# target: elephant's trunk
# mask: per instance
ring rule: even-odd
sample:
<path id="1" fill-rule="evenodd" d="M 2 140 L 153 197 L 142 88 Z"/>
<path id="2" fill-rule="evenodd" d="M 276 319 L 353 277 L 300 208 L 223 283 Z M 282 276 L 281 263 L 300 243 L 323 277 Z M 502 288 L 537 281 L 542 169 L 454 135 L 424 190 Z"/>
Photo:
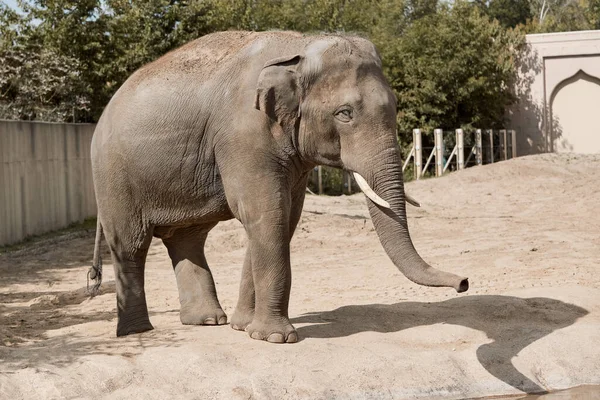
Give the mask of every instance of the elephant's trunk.
<path id="1" fill-rule="evenodd" d="M 370 214 L 376 231 L 381 243 L 389 257 L 397 267 L 407 278 L 416 283 L 427 286 L 444 287 L 452 287 L 458 292 L 463 292 L 469 289 L 468 279 L 436 269 L 427 264 L 417 253 L 411 240 L 407 225 L 406 206 L 399 152 L 396 148 L 386 150 L 386 154 L 380 154 L 379 161 L 364 176 L 366 182 L 375 194 L 385 202 L 374 200 L 367 194 L 367 200 Z M 384 206 L 389 204 L 389 208 Z"/>

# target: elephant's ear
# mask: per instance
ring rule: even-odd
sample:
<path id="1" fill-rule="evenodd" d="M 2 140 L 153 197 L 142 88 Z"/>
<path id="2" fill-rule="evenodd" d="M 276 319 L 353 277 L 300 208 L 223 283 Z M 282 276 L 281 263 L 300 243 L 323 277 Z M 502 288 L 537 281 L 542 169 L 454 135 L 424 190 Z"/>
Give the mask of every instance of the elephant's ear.
<path id="1" fill-rule="evenodd" d="M 301 60 L 301 55 L 294 55 L 273 59 L 266 63 L 259 76 L 257 85 L 255 101 L 255 108 L 264 112 L 272 119 L 282 124 L 296 119 L 298 112 L 300 101 L 300 89 L 298 81 L 298 66 Z"/>

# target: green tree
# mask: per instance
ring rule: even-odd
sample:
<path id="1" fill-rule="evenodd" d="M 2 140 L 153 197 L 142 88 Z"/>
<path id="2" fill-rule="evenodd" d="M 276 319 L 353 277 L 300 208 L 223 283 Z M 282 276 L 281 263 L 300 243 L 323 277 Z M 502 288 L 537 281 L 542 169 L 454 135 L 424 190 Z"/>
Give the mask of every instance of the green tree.
<path id="1" fill-rule="evenodd" d="M 588 17 L 591 25 L 593 29 L 600 29 L 600 0 L 589 0 L 588 11 Z"/>
<path id="2" fill-rule="evenodd" d="M 593 29 L 598 26 L 598 20 L 600 9 L 600 2 L 597 0 L 530 0 L 532 9 L 533 18 L 527 26 L 527 31 L 531 33 L 561 32 Z"/>
<path id="3" fill-rule="evenodd" d="M 481 9 L 485 13 L 492 19 L 497 19 L 504 27 L 515 27 L 520 24 L 526 24 L 528 20 L 532 20 L 532 7 L 529 0 L 476 0 L 475 2 Z"/>
<path id="4" fill-rule="evenodd" d="M 75 121 L 78 115 L 85 114 L 89 109 L 89 100 L 86 96 L 86 82 L 80 78 L 78 61 L 45 46 L 36 25 L 32 23 L 31 16 L 22 16 L 0 4 L 0 77 L 0 118 L 11 119 L 58 121 Z"/>
<path id="5" fill-rule="evenodd" d="M 424 17 L 435 14 L 437 12 L 439 4 L 439 0 L 406 0 L 405 7 L 406 12 L 405 13 L 406 17 L 411 21 L 415 21 Z"/>
<path id="6" fill-rule="evenodd" d="M 89 105 L 84 112 L 77 113 L 77 120 L 81 122 L 92 122 L 97 120 L 109 99 L 130 74 L 143 65 L 159 57 L 168 51 L 192 39 L 223 27 L 209 25 L 214 22 L 220 22 L 211 9 L 211 3 L 203 1 L 153 0 L 143 1 L 119 0 L 32 0 L 21 5 L 29 19 L 39 21 L 34 27 L 40 45 L 49 52 L 68 59 L 70 67 L 77 69 L 76 74 L 85 85 L 77 85 L 78 89 L 85 91 L 79 97 L 88 99 Z"/>
<path id="7" fill-rule="evenodd" d="M 506 107 L 516 101 L 512 88 L 516 78 L 516 59 L 525 39 L 518 31 L 506 30 L 496 21 L 492 21 L 477 8 L 458 0 L 453 6 L 444 6 L 438 13 L 418 20 L 407 29 L 399 42 L 396 58 L 398 63 L 391 81 L 399 100 L 399 112 L 398 116 L 400 129 L 407 137 L 415 126 L 427 129 L 442 128 L 499 127 L 503 125 Z"/>
<path id="8" fill-rule="evenodd" d="M 452 3 L 433 0 L 152 0 L 145 1 L 118 0 L 32 0 L 27 4 L 21 3 L 27 17 L 21 17 L 2 8 L 0 25 L 5 61 L 1 84 L 5 94 L 2 101 L 9 95 L 14 99 L 47 78 L 41 87 L 53 87 L 53 95 L 37 96 L 51 102 L 60 99 L 72 112 L 60 111 L 48 118 L 95 122 L 112 95 L 130 74 L 141 66 L 180 45 L 210 32 L 231 29 L 265 30 L 272 29 L 290 29 L 308 32 L 353 32 L 369 37 L 377 46 L 382 56 L 384 71 L 399 99 L 399 124 L 407 133 L 414 127 L 447 127 L 501 124 L 504 107 L 512 101 L 510 88 L 514 73 L 514 59 L 522 36 L 491 21 L 474 7 L 463 1 Z M 513 4 L 508 0 L 491 0 L 485 4 L 487 14 L 496 7 L 505 8 Z M 15 84 L 19 77 L 29 77 L 30 85 Z M 35 61 L 26 65 L 24 60 L 28 57 Z M 29 111 L 16 114 L 33 116 Z M 19 98 L 33 98 L 32 93 Z"/>
<path id="9" fill-rule="evenodd" d="M 35 32 L 38 44 L 49 54 L 54 54 L 57 60 L 64 58 L 70 60 L 69 65 L 82 84 L 73 86 L 73 90 L 79 89 L 83 91 L 77 96 L 88 99 L 89 107 L 76 114 L 76 121 L 81 122 L 90 122 L 95 120 L 98 115 L 97 110 L 104 106 L 109 95 L 105 90 L 106 82 L 102 73 L 104 64 L 104 55 L 108 50 L 105 20 L 102 16 L 103 11 L 100 0 L 31 0 L 29 1 L 20 1 L 20 6 L 30 20 L 36 22 L 30 25 L 30 29 Z"/>

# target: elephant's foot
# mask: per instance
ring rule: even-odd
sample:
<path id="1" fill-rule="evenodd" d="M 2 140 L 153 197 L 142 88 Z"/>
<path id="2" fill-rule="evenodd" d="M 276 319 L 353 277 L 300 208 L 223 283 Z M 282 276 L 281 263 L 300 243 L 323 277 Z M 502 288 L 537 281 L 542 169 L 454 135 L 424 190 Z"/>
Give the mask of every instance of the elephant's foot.
<path id="1" fill-rule="evenodd" d="M 220 306 L 214 306 L 210 307 L 206 306 L 199 306 L 190 304 L 190 305 L 181 306 L 180 317 L 182 324 L 187 325 L 223 325 L 227 323 L 227 316 L 221 308 Z"/>
<path id="2" fill-rule="evenodd" d="M 231 319 L 231 323 L 230 324 L 233 329 L 237 330 L 242 331 L 246 330 L 247 326 L 253 321 L 254 317 L 254 310 L 243 311 L 236 309 Z"/>
<path id="3" fill-rule="evenodd" d="M 148 316 L 134 320 L 124 320 L 123 318 L 119 318 L 119 321 L 117 327 L 117 337 L 120 337 L 132 334 L 140 333 L 152 330 L 154 329 L 152 325 L 149 320 Z"/>
<path id="4" fill-rule="evenodd" d="M 279 319 L 271 319 L 264 321 L 254 319 L 251 324 L 247 326 L 246 330 L 249 334 L 251 338 L 259 340 L 265 340 L 272 343 L 294 343 L 298 341 L 298 335 L 295 329 L 287 318 L 283 317 Z"/>

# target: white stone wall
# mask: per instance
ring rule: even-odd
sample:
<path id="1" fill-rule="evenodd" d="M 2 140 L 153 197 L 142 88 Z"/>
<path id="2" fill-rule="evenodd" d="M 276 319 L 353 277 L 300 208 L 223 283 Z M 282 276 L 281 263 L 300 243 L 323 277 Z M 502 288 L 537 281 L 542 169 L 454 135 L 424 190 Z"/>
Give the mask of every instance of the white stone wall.
<path id="1" fill-rule="evenodd" d="M 544 152 L 561 152 L 596 153 L 600 152 L 600 125 L 598 124 L 600 111 L 600 45 L 600 31 L 582 31 L 576 32 L 527 35 L 528 52 L 521 67 L 518 89 L 519 102 L 509 112 L 510 126 L 519 133 L 518 146 L 520 155 Z M 589 112 L 595 108 L 599 113 Z"/>

